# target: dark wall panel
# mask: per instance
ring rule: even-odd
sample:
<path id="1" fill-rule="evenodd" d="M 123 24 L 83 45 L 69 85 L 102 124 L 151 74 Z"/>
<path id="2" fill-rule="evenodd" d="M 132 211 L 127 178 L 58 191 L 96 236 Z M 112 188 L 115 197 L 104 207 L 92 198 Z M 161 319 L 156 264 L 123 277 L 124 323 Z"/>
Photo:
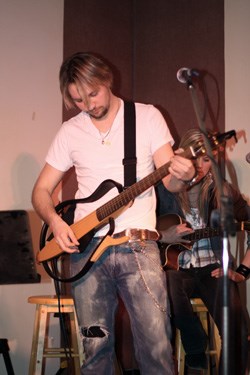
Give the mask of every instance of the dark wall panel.
<path id="1" fill-rule="evenodd" d="M 131 98 L 132 93 L 133 45 L 133 1 L 127 0 L 120 1 L 114 0 L 65 0 L 64 19 L 64 57 L 68 56 L 75 52 L 82 51 L 90 51 L 98 53 L 102 55 L 113 64 L 116 70 L 116 83 L 115 90 L 125 97 Z"/>
<path id="2" fill-rule="evenodd" d="M 204 116 L 206 125 L 210 128 L 223 130 L 225 118 L 224 107 L 224 0 L 180 0 L 176 1 L 156 0 L 65 0 L 64 43 L 64 53 L 65 57 L 77 51 L 86 50 L 100 53 L 113 63 L 116 68 L 116 92 L 123 97 L 154 104 L 162 111 L 176 139 L 188 128 L 198 125 L 195 115 L 190 95 L 186 87 L 178 82 L 176 78 L 176 71 L 183 66 L 200 69 L 204 73 L 199 81 L 194 83 L 202 111 L 205 107 Z M 65 118 L 71 114 L 65 114 Z"/>
<path id="3" fill-rule="evenodd" d="M 183 67 L 197 68 L 205 73 L 199 81 L 201 85 L 193 81 L 195 87 L 197 86 L 197 95 L 203 111 L 204 105 L 204 83 L 206 86 L 209 103 L 207 115 L 205 120 L 208 127 L 224 129 L 224 2 L 216 0 L 209 1 L 204 0 L 172 1 L 159 0 L 155 2 L 151 0 L 143 1 L 136 1 L 135 14 L 135 59 L 134 63 L 135 67 L 135 99 L 139 101 L 152 102 L 162 109 L 171 128 L 176 135 L 175 129 L 180 135 L 187 129 L 198 125 L 189 92 L 186 87 L 177 81 L 176 76 L 177 69 Z"/>
<path id="4" fill-rule="evenodd" d="M 193 80 L 195 90 L 205 123 L 210 129 L 223 131 L 225 127 L 224 90 L 224 0 L 123 0 L 65 0 L 64 17 L 64 58 L 78 51 L 89 51 L 96 52 L 102 55 L 115 66 L 115 92 L 124 98 L 153 104 L 159 108 L 164 116 L 178 145 L 179 138 L 187 129 L 198 125 L 192 102 L 190 93 L 186 86 L 178 82 L 175 74 L 180 67 L 198 68 L 202 73 L 199 81 Z M 65 180 L 63 193 L 65 198 L 72 197 L 72 179 L 70 174 Z M 64 112 L 64 120 L 72 116 L 74 112 Z"/>

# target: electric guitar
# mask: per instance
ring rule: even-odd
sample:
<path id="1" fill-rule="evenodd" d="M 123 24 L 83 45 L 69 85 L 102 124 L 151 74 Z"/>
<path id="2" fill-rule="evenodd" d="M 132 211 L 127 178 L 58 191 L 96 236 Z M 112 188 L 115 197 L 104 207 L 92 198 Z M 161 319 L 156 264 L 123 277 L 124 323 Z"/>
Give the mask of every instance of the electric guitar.
<path id="1" fill-rule="evenodd" d="M 155 185 L 161 181 L 163 177 L 167 176 L 169 173 L 170 162 L 168 162 L 147 176 L 127 188 L 112 199 L 88 215 L 77 222 L 73 223 L 71 227 L 77 239 L 81 239 L 87 238 L 85 248 L 89 241 L 89 234 L 102 226 L 107 224 L 119 216 L 123 211 L 129 207 L 131 202 L 138 196 L 149 188 Z M 64 252 L 56 242 L 54 238 L 53 238 L 45 244 L 37 254 L 37 262 L 46 262 L 58 257 Z M 127 242 L 129 239 L 128 235 L 117 239 L 112 237 L 112 230 L 110 230 L 103 240 L 93 253 L 90 259 L 91 264 L 97 261 L 107 247 Z M 181 155 L 182 156 L 189 159 L 195 159 L 206 154 L 206 150 L 202 141 L 195 146 L 187 148 Z M 218 133 L 213 135 L 209 140 L 212 149 L 216 149 L 221 144 L 232 137 L 234 137 L 237 141 L 235 130 L 220 134 Z"/>
<path id="2" fill-rule="evenodd" d="M 197 229 L 193 232 L 185 235 L 182 238 L 191 242 L 187 243 L 176 243 L 170 244 L 159 242 L 158 244 L 161 254 L 162 261 L 164 269 L 178 270 L 179 266 L 179 257 L 182 252 L 192 250 L 193 244 L 197 241 L 201 239 L 214 237 L 223 235 L 222 234 L 221 228 L 205 227 L 206 228 Z M 166 214 L 158 217 L 157 222 L 157 229 L 160 231 L 165 230 L 169 228 L 174 225 L 185 223 L 190 227 L 192 226 L 177 214 Z M 236 231 L 250 230 L 250 221 L 243 221 L 235 223 L 235 227 Z"/>

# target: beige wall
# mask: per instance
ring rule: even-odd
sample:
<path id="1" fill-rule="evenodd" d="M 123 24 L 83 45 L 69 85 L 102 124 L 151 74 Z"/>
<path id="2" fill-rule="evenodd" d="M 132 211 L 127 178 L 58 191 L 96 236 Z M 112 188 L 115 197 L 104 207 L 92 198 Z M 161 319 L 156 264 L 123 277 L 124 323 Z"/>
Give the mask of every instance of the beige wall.
<path id="1" fill-rule="evenodd" d="M 61 98 L 58 85 L 58 69 L 62 59 L 63 43 L 63 0 L 8 0 L 0 0 L 0 42 L 1 48 L 0 71 L 1 79 L 0 102 L 0 144 L 1 156 L 0 165 L 2 177 L 0 200 L 0 210 L 27 209 L 32 217 L 32 223 L 41 223 L 33 214 L 30 200 L 30 196 L 33 184 L 43 164 L 45 154 L 53 136 L 61 122 Z M 235 172 L 240 188 L 249 201 L 250 197 L 249 188 L 250 184 L 249 164 L 245 163 L 245 156 L 250 150 L 249 144 L 250 94 L 250 72 L 248 67 L 250 59 L 250 26 L 248 21 L 250 14 L 250 4 L 248 0 L 225 0 L 225 43 L 226 95 L 226 130 L 235 129 L 240 135 L 238 144 L 232 149 L 228 149 L 227 153 L 231 163 L 229 176 Z M 53 284 L 45 276 L 40 284 L 12 285 L 0 285 L 0 338 L 8 337 L 13 365 L 18 375 L 27 375 L 34 314 L 34 308 L 26 303 L 28 295 L 48 293 L 53 292 Z M 37 232 L 32 227 L 35 251 L 38 243 Z M 53 360 L 50 364 L 50 373 L 58 369 Z M 0 364 L 0 373 L 5 375 L 5 368 L 1 359 Z M 248 308 L 250 312 L 250 291 L 248 286 Z"/>
<path id="2" fill-rule="evenodd" d="M 238 184 L 248 200 L 250 200 L 250 166 L 245 159 L 245 155 L 250 152 L 250 72 L 249 68 L 250 54 L 250 26 L 249 22 L 250 10 L 250 2 L 247 0 L 225 0 L 225 69 L 226 115 L 226 130 L 234 129 L 239 133 L 238 142 L 234 148 L 228 150 L 228 157 L 233 165 L 237 175 Z"/>
<path id="3" fill-rule="evenodd" d="M 58 85 L 58 68 L 62 60 L 63 42 L 63 0 L 0 0 L 0 44 L 1 48 L 0 69 L 1 82 L 0 99 L 0 148 L 1 152 L 0 165 L 1 174 L 0 205 L 0 210 L 27 209 L 32 216 L 32 227 L 41 225 L 37 217 L 32 215 L 30 199 L 32 187 L 44 162 L 44 157 L 51 140 L 61 123 L 61 97 Z M 34 307 L 26 302 L 29 295 L 53 293 L 54 289 L 51 280 L 42 278 L 42 284 L 8 285 L 0 285 L 0 338 L 8 338 L 11 351 L 11 357 L 16 375 L 27 375 L 33 327 L 34 313 Z M 51 361 L 51 369 L 49 373 L 55 373 L 59 364 Z M 37 231 L 33 231 L 34 246 L 36 251 L 38 243 Z M 6 374 L 3 358 L 0 362 L 0 374 Z"/>
<path id="4" fill-rule="evenodd" d="M 238 135 L 238 142 L 235 146 L 227 150 L 227 155 L 229 159 L 227 175 L 234 183 L 237 183 L 241 191 L 250 204 L 250 166 L 245 159 L 246 154 L 250 152 L 250 72 L 249 68 L 250 54 L 250 26 L 249 22 L 250 12 L 250 2 L 247 0 L 225 0 L 225 90 L 226 96 L 225 100 L 226 104 L 225 113 L 226 130 L 235 129 Z M 248 281 L 246 290 L 248 311 L 250 313 L 250 282 Z M 237 257 L 239 262 L 242 255 L 240 249 L 237 247 Z M 230 241 L 234 244 L 236 242 Z"/>

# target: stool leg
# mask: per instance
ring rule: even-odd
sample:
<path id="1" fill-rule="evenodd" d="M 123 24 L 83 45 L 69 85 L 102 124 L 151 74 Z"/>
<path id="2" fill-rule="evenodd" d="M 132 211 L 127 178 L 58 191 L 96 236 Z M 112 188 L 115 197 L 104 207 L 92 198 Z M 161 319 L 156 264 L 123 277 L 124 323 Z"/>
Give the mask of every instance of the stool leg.
<path id="1" fill-rule="evenodd" d="M 71 344 L 73 349 L 73 353 L 76 355 L 78 353 L 79 356 L 76 356 L 74 358 L 74 362 L 76 374 L 80 373 L 80 369 L 82 364 L 81 361 L 81 357 L 80 353 L 81 353 L 80 349 L 78 345 L 77 334 L 78 336 L 78 330 L 76 319 L 75 312 L 71 312 L 73 313 L 70 313 L 70 322 L 71 338 L 72 342 Z"/>
<path id="2" fill-rule="evenodd" d="M 67 325 L 69 329 L 70 336 L 69 338 L 69 342 L 66 343 L 69 347 L 69 353 L 70 359 L 73 359 L 74 365 L 74 370 L 75 370 L 74 374 L 80 374 L 80 370 L 83 363 L 83 349 L 80 338 L 78 325 L 77 318 L 74 306 L 71 306 L 70 310 L 68 312 L 67 311 L 69 320 L 67 321 Z M 66 366 L 70 366 L 71 368 L 71 362 L 67 364 L 67 358 L 65 362 L 64 362 Z"/>
<path id="3" fill-rule="evenodd" d="M 210 349 L 211 355 L 212 353 L 215 359 L 215 366 L 218 372 L 219 366 L 220 355 L 221 349 L 221 339 L 217 328 L 211 316 L 209 316 L 209 334 L 212 348 L 212 352 Z"/>
<path id="4" fill-rule="evenodd" d="M 208 322 L 209 316 L 207 311 L 202 311 L 197 313 L 199 318 L 206 333 L 208 337 L 208 340 L 210 341 L 209 329 L 208 328 Z M 210 374 L 210 358 L 209 354 L 207 355 L 208 359 L 208 369 L 203 371 L 203 374 Z M 207 352 L 210 348 L 210 342 L 208 344 Z"/>
<path id="5" fill-rule="evenodd" d="M 37 305 L 36 310 L 34 326 L 31 355 L 29 370 L 29 375 L 42 375 L 43 356 L 45 336 L 46 332 L 47 314 L 47 310 L 46 306 L 42 305 Z"/>
<path id="6" fill-rule="evenodd" d="M 31 353 L 29 367 L 29 375 L 31 375 L 35 374 L 36 357 L 37 353 L 38 337 L 39 324 L 40 320 L 39 318 L 40 314 L 39 307 L 37 304 L 36 308 L 34 324 L 33 332 L 32 343 Z"/>
<path id="7" fill-rule="evenodd" d="M 175 340 L 176 340 L 175 348 L 176 352 L 175 354 L 177 361 L 177 366 L 178 374 L 180 375 L 184 375 L 185 371 L 185 353 L 181 340 L 180 332 L 177 328 L 176 331 L 176 336 Z"/>
<path id="8" fill-rule="evenodd" d="M 82 342 L 80 336 L 80 332 L 78 324 L 76 312 L 74 306 L 74 320 L 76 336 L 77 346 L 79 355 L 80 367 L 81 367 L 84 361 L 84 355 Z"/>

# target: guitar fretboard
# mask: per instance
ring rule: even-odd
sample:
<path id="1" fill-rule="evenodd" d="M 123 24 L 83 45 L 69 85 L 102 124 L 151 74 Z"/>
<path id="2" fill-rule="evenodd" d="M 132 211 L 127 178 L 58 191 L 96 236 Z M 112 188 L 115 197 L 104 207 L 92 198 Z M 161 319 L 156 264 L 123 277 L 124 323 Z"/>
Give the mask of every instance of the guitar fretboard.
<path id="1" fill-rule="evenodd" d="M 204 238 L 208 238 L 222 235 L 222 231 L 220 227 L 219 228 L 205 227 L 207 228 L 203 228 L 195 230 L 194 233 L 189 234 L 182 237 L 190 241 L 197 241 Z M 250 230 L 250 222 L 242 222 L 244 221 L 235 223 L 235 230 L 238 231 L 246 230 Z"/>
<path id="2" fill-rule="evenodd" d="M 138 196 L 152 186 L 156 184 L 164 177 L 169 173 L 168 170 L 170 163 L 167 163 L 149 175 L 144 178 L 140 181 L 132 185 L 122 192 L 117 196 L 97 209 L 96 213 L 99 221 L 103 220 L 122 207 L 126 206 Z"/>
<path id="3" fill-rule="evenodd" d="M 195 230 L 195 232 L 184 236 L 182 237 L 190 241 L 197 241 L 204 238 L 208 238 L 216 236 L 218 236 L 222 233 L 221 232 L 220 228 L 216 228 L 206 227 L 207 228 L 203 228 Z"/>
<path id="4" fill-rule="evenodd" d="M 168 162 L 150 174 L 139 181 L 135 183 L 122 192 L 117 196 L 97 209 L 96 214 L 99 221 L 101 221 L 108 217 L 113 213 L 117 211 L 121 208 L 127 205 L 143 192 L 160 182 L 163 178 L 169 174 L 168 169 L 170 165 L 170 162 Z M 181 155 L 186 158 L 191 159 L 198 156 L 199 153 L 204 151 L 200 151 L 196 150 L 194 153 L 194 149 L 190 147 L 184 151 Z M 198 150 L 201 150 L 200 146 Z"/>

